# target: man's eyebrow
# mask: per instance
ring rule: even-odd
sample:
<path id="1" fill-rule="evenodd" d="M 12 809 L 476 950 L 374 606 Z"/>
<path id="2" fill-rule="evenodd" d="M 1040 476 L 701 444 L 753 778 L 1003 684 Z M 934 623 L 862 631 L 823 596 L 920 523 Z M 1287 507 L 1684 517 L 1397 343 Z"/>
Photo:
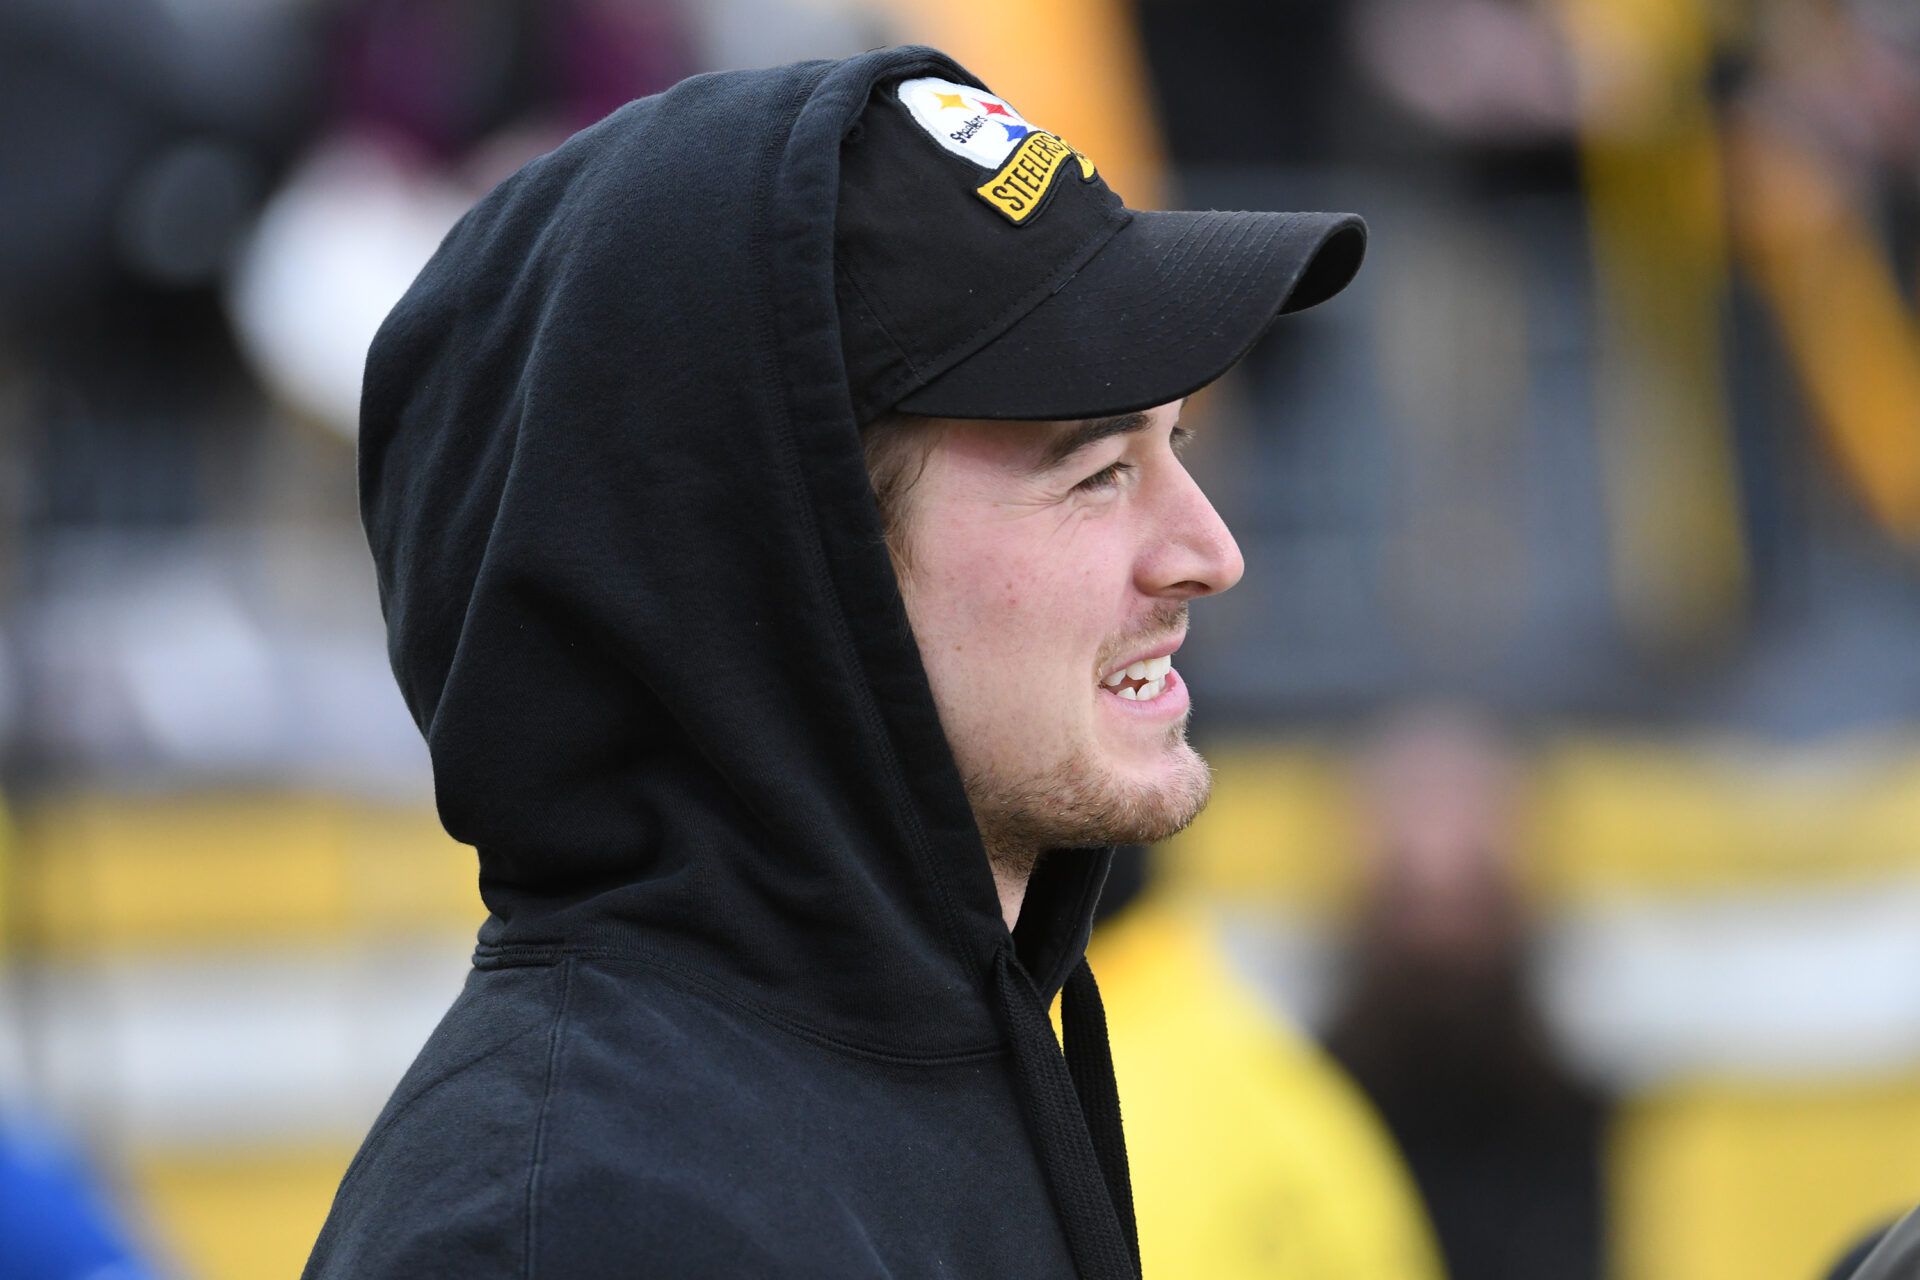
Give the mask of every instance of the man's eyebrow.
<path id="1" fill-rule="evenodd" d="M 1112 436 L 1136 433 L 1150 425 L 1151 420 L 1147 412 L 1134 412 L 1114 416 L 1090 419 L 1081 423 L 1072 430 L 1048 442 L 1034 469 L 1038 472 L 1051 471 L 1085 448 Z"/>

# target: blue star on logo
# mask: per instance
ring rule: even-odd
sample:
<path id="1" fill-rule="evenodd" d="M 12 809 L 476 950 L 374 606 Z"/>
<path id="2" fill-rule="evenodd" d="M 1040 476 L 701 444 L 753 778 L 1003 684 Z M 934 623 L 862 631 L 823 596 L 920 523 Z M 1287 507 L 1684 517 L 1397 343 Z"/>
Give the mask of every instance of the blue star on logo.
<path id="1" fill-rule="evenodd" d="M 1002 121 L 999 125 L 1007 132 L 1007 141 L 1016 142 L 1022 139 L 1032 131 L 1030 127 L 1019 124 L 1010 123 Z"/>

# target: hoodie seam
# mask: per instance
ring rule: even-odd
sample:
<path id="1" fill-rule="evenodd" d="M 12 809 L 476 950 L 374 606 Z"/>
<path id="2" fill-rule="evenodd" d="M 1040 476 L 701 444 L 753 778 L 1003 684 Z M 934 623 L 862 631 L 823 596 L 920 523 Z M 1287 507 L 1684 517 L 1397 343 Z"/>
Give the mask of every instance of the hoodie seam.
<path id="1" fill-rule="evenodd" d="M 872 319 L 875 325 L 893 347 L 912 377 L 917 380 L 922 374 L 919 366 L 894 333 L 895 326 L 890 316 L 862 284 L 856 274 L 836 261 L 835 268 L 839 276 L 847 281 L 848 285 Z"/>
<path id="2" fill-rule="evenodd" d="M 549 1035 L 547 1062 L 540 1107 L 536 1117 L 526 1193 L 526 1214 L 523 1240 L 525 1280 L 535 1280 L 538 1218 L 538 1195 L 544 1164 L 548 1119 L 551 1110 L 569 1007 L 574 964 L 570 957 L 561 962 L 562 981 L 558 1005 Z"/>
<path id="3" fill-rule="evenodd" d="M 780 444 L 782 473 L 810 537 L 806 538 L 808 569 L 833 607 L 827 611 L 844 657 L 857 679 L 848 683 L 859 692 L 853 700 L 858 713 L 878 745 L 878 754 L 892 794 L 898 798 L 902 824 L 943 917 L 947 943 L 962 973 L 976 978 L 978 959 L 967 945 L 960 914 L 949 893 L 887 723 L 879 711 L 870 677 L 847 623 L 845 605 L 831 569 L 820 517 L 806 483 L 795 436 L 794 405 L 790 394 L 777 401 L 782 406 L 774 433 Z M 751 232 L 757 261 L 770 262 L 767 193 L 780 173 L 785 146 L 768 150 L 762 180 L 755 188 L 760 197 Z M 775 369 L 785 370 L 789 362 L 788 342 L 781 335 L 776 316 L 761 306 L 755 344 Z M 869 77 L 861 102 L 881 80 L 920 68 L 959 69 L 948 59 L 921 56 L 909 58 Z M 807 86 L 789 121 L 783 140 L 790 144 L 800 114 L 827 77 L 823 75 Z M 781 378 L 782 384 L 791 388 L 791 379 Z"/>
<path id="4" fill-rule="evenodd" d="M 477 953 L 477 959 L 486 959 L 501 967 L 548 964 L 560 959 L 568 965 L 577 960 L 638 964 L 675 984 L 738 1009 L 791 1036 L 855 1059 L 895 1066 L 938 1066 L 989 1061 L 1005 1056 L 1007 1048 L 1003 1041 L 971 1048 L 922 1053 L 865 1045 L 809 1026 L 659 954 L 639 949 L 597 946 L 587 947 L 496 949 Z"/>

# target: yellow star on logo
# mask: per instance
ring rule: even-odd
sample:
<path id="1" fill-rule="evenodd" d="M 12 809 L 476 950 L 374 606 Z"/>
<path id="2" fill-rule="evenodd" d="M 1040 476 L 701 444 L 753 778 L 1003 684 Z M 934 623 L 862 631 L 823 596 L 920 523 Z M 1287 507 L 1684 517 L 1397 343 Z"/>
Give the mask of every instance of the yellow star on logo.
<path id="1" fill-rule="evenodd" d="M 934 91 L 941 109 L 954 108 L 965 109 L 966 105 L 962 95 L 955 93 L 945 93 Z"/>

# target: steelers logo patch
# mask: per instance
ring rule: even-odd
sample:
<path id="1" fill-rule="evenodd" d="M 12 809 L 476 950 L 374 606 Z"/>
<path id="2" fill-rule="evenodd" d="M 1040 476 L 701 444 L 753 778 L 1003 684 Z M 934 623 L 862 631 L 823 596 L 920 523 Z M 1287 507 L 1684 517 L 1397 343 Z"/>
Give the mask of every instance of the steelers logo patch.
<path id="1" fill-rule="evenodd" d="M 1076 171 L 1081 181 L 1092 181 L 1096 173 L 1093 163 L 1054 134 L 1033 125 L 1000 97 L 937 76 L 902 80 L 896 92 L 914 121 L 945 149 L 986 169 L 997 170 L 988 181 L 975 188 L 975 194 L 1016 226 L 1023 225 L 1046 204 L 1061 171 Z"/>
<path id="2" fill-rule="evenodd" d="M 987 169 L 996 169 L 1029 134 L 1040 131 L 1003 99 L 959 83 L 931 76 L 901 81 L 897 96 L 915 121 L 945 149 Z"/>

